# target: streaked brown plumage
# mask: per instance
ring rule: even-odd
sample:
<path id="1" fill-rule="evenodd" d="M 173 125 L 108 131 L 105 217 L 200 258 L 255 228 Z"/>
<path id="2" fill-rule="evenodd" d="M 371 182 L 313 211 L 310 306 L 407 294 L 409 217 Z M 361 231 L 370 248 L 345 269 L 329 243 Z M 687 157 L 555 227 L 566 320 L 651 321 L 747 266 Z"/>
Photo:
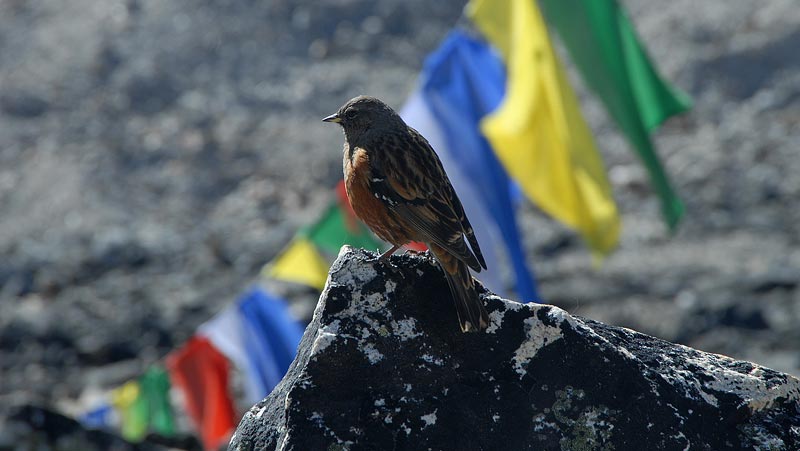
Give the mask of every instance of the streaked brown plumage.
<path id="1" fill-rule="evenodd" d="M 423 242 L 427 245 L 442 268 L 454 299 L 462 332 L 480 331 L 488 327 L 488 315 L 476 292 L 469 267 L 479 273 L 486 265 L 473 231 L 460 202 L 435 152 L 425 138 L 406 124 L 392 109 L 376 98 L 361 95 L 345 103 L 338 112 L 322 120 L 339 123 L 343 128 L 345 136 L 343 166 L 347 195 L 356 214 L 382 239 L 394 245 L 380 257 L 386 259 L 401 246 L 413 241 Z"/>

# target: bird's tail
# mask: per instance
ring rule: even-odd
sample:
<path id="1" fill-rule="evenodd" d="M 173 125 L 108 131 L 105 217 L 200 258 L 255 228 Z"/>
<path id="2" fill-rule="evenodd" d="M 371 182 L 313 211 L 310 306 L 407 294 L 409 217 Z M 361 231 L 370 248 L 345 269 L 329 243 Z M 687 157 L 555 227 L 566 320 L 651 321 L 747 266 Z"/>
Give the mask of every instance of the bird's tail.
<path id="1" fill-rule="evenodd" d="M 488 326 L 489 321 L 488 314 L 475 289 L 472 277 L 466 263 L 456 258 L 437 246 L 432 245 L 431 249 L 444 272 L 453 298 L 462 332 L 479 332 L 485 330 Z"/>

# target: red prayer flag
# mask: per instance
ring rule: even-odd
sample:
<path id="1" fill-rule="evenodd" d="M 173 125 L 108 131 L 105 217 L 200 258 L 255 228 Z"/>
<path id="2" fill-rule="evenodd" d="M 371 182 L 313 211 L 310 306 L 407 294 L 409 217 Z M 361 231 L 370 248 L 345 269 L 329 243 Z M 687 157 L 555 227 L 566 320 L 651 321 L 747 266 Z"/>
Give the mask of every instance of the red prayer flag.
<path id="1" fill-rule="evenodd" d="M 357 217 L 349 201 L 346 191 L 344 180 L 341 180 L 336 187 L 337 198 L 340 206 L 346 214 L 346 220 L 349 231 L 354 232 L 358 230 Z"/>
<path id="2" fill-rule="evenodd" d="M 216 450 L 228 440 L 236 425 L 236 414 L 228 391 L 229 373 L 229 365 L 227 359 L 204 337 L 195 336 L 180 349 L 168 356 L 166 363 L 173 384 L 183 391 L 186 401 L 186 407 L 207 450 Z"/>

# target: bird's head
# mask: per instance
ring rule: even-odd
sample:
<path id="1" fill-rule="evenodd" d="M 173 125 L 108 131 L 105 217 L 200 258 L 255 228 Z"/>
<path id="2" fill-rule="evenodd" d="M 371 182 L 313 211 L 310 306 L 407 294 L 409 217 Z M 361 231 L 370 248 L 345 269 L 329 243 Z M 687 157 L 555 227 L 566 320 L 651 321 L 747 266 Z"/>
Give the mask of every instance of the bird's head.
<path id="1" fill-rule="evenodd" d="M 330 122 L 337 123 L 342 127 L 349 142 L 361 136 L 367 131 L 378 129 L 382 127 L 394 125 L 398 123 L 403 123 L 399 116 L 387 105 L 377 98 L 366 96 L 359 96 L 350 100 L 340 107 L 337 112 L 323 119 L 324 122 Z"/>

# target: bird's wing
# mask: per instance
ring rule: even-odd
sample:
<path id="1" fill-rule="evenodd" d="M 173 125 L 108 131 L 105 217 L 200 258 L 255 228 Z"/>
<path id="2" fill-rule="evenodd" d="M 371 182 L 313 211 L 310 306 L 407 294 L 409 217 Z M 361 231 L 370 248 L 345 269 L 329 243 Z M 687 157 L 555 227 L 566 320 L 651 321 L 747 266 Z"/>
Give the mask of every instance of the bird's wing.
<path id="1" fill-rule="evenodd" d="M 411 134 L 400 137 L 395 135 L 384 135 L 374 143 L 381 151 L 372 153 L 371 164 L 371 189 L 387 206 L 393 212 L 418 231 L 423 241 L 436 244 L 477 271 L 487 267 L 462 206 L 438 158 L 428 142 L 416 131 L 410 128 Z M 465 234 L 470 241 L 472 252 L 464 240 Z"/>

